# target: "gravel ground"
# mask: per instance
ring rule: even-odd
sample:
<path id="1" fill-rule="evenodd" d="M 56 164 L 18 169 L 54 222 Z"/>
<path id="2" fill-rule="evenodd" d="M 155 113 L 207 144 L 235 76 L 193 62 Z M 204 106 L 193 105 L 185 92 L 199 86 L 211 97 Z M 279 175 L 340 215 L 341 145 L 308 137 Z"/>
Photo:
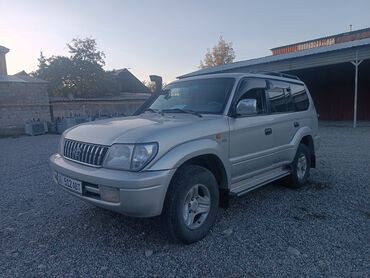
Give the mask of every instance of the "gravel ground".
<path id="1" fill-rule="evenodd" d="M 322 144 L 318 156 L 318 168 L 312 171 L 309 186 L 299 190 L 293 190 L 282 187 L 279 183 L 271 184 L 232 201 L 229 210 L 221 209 L 215 227 L 205 239 L 193 245 L 185 246 L 170 242 L 161 228 L 159 219 L 133 219 L 104 210 L 80 201 L 53 184 L 47 158 L 56 151 L 59 136 L 53 135 L 0 139 L 0 277 L 57 276 L 118 276 L 241 276 L 245 277 L 266 276 L 293 276 L 370 277 L 370 128 L 321 127 Z"/>

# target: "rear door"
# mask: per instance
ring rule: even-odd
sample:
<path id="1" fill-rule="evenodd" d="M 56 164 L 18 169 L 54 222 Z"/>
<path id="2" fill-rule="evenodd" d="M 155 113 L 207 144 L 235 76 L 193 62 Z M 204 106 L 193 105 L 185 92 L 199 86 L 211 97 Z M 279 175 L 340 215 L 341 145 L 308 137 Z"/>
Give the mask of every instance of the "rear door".
<path id="1" fill-rule="evenodd" d="M 290 144 L 294 136 L 296 131 L 299 127 L 299 123 L 297 123 L 294 111 L 293 101 L 291 91 L 290 84 L 286 82 L 275 80 L 268 80 L 267 99 L 268 100 L 269 112 L 274 118 L 273 122 L 274 144 L 274 163 L 285 163 L 289 162 L 291 155 L 290 149 L 293 147 Z"/>
<path id="2" fill-rule="evenodd" d="M 232 167 L 231 171 L 232 177 L 232 184 L 262 172 L 273 164 L 273 145 L 272 120 L 273 116 L 268 114 L 268 110 L 266 100 L 266 92 L 267 86 L 266 79 L 248 78 L 241 81 L 239 88 L 234 98 L 231 110 L 235 109 L 237 103 L 242 99 L 256 99 L 257 103 L 257 114 L 249 116 L 234 116 L 229 118 L 230 132 L 230 160 Z"/>

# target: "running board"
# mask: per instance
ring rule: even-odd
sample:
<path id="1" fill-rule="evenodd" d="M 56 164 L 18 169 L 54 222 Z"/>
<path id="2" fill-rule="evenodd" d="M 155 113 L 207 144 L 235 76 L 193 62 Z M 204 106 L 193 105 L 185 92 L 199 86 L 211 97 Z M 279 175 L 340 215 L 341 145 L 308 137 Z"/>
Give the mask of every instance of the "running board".
<path id="1" fill-rule="evenodd" d="M 289 169 L 284 168 L 280 168 L 275 170 L 271 171 L 267 174 L 266 174 L 255 176 L 246 180 L 243 180 L 234 184 L 233 189 L 230 190 L 230 195 L 235 196 L 240 196 L 248 192 L 279 179 L 289 175 L 290 173 Z"/>

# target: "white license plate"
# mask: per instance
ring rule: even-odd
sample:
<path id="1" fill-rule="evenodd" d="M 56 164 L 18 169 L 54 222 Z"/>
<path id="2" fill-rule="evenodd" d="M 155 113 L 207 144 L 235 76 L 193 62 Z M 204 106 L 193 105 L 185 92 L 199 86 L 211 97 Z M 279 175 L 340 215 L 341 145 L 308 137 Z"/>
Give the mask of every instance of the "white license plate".
<path id="1" fill-rule="evenodd" d="M 60 184 L 62 186 L 71 190 L 79 193 L 82 194 L 82 182 L 65 176 L 59 173 L 58 174 L 58 184 Z"/>

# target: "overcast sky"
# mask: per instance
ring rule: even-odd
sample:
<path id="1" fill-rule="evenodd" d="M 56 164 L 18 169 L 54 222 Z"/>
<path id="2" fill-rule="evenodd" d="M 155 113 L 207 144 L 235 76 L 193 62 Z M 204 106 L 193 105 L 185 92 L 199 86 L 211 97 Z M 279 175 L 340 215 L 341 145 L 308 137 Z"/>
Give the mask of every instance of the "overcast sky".
<path id="1" fill-rule="evenodd" d="M 90 36 L 97 39 L 98 47 L 106 53 L 106 69 L 117 69 L 127 67 L 141 80 L 148 79 L 148 74 L 158 74 L 163 76 L 166 82 L 173 80 L 176 76 L 196 70 L 207 49 L 216 44 L 220 34 L 227 41 L 232 41 L 236 54 L 236 61 L 270 55 L 270 48 L 301 41 L 348 31 L 351 23 L 354 30 L 370 27 L 370 0 L 343 0 L 331 1 L 326 0 L 256 1 L 199 1 L 144 1 L 138 0 L 128 1 L 94 0 L 86 1 L 70 0 L 66 1 L 14 0 L 0 0 L 0 44 L 11 49 L 7 55 L 8 71 L 10 75 L 24 69 L 28 72 L 37 69 L 37 59 L 41 50 L 46 56 L 57 55 L 67 55 L 66 43 L 77 37 L 83 38 Z"/>

